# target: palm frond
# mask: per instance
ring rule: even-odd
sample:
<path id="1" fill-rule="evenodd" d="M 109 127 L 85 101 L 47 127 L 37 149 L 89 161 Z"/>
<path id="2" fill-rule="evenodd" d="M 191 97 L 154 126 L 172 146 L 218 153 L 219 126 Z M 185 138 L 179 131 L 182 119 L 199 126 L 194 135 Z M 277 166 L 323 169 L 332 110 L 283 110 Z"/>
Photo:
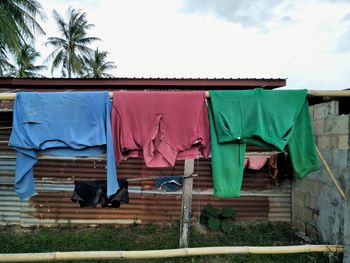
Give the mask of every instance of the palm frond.
<path id="1" fill-rule="evenodd" d="M 63 49 L 59 49 L 55 55 L 51 57 L 53 58 L 51 65 L 51 74 L 53 74 L 54 70 L 62 66 L 63 68 L 64 62 L 67 58 L 65 51 Z"/>

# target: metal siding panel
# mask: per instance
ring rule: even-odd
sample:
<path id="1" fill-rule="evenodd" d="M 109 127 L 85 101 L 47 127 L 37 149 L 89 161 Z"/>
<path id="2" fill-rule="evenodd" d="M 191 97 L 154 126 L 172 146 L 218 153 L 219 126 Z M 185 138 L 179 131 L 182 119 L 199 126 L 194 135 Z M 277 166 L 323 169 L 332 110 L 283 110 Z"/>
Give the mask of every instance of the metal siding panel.
<path id="1" fill-rule="evenodd" d="M 15 168 L 15 151 L 9 148 L 7 144 L 11 129 L 0 129 L 0 225 L 12 224 L 26 226 L 38 225 L 53 226 L 64 223 L 92 225 L 103 224 L 162 223 L 167 223 L 173 221 L 178 221 L 181 213 L 181 193 L 164 193 L 155 190 L 155 181 L 130 182 L 130 203 L 121 205 L 120 209 L 95 208 L 80 208 L 78 204 L 72 203 L 70 198 L 74 185 L 74 180 L 82 180 L 105 179 L 106 163 L 104 159 L 51 160 L 43 159 L 39 160 L 34 169 L 36 188 L 38 194 L 27 201 L 21 202 L 15 193 L 13 183 Z M 194 178 L 193 200 L 192 204 L 193 216 L 198 216 L 205 205 L 210 203 L 217 207 L 233 207 L 237 213 L 237 221 L 265 220 L 290 222 L 291 215 L 290 194 L 290 182 L 286 181 L 285 185 L 273 187 L 266 167 L 259 171 L 245 171 L 242 189 L 245 193 L 239 198 L 227 198 L 223 199 L 215 198 L 212 194 L 211 164 L 210 159 L 195 161 L 195 172 L 200 175 Z M 178 161 L 174 167 L 159 169 L 147 168 L 141 159 L 130 159 L 118 165 L 118 177 L 123 178 L 132 178 L 167 175 L 182 175 L 184 168 L 184 161 Z M 12 114 L 0 112 L 0 128 L 12 123 Z M 260 150 L 253 147 L 247 150 Z M 268 192 L 272 187 L 274 191 Z"/>

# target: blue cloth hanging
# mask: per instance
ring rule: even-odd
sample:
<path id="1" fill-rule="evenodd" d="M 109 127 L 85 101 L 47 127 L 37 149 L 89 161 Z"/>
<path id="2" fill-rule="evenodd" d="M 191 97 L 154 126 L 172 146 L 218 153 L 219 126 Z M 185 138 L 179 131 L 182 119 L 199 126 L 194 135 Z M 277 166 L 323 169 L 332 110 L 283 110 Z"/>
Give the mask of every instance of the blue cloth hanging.
<path id="1" fill-rule="evenodd" d="M 156 186 L 157 190 L 163 190 L 166 192 L 173 192 L 177 191 L 182 188 L 183 182 L 183 177 L 181 176 L 161 176 L 156 178 Z"/>
<path id="2" fill-rule="evenodd" d="M 32 196 L 35 192 L 33 172 L 33 166 L 37 161 L 37 155 L 40 150 L 44 155 L 66 156 L 96 156 L 106 153 L 107 165 L 107 193 L 109 196 L 115 193 L 119 188 L 117 179 L 116 166 L 111 133 L 110 116 L 111 108 L 111 104 L 108 92 L 19 92 L 16 96 L 13 115 L 13 127 L 9 142 L 9 146 L 17 150 L 15 182 L 15 189 L 21 200 Z"/>

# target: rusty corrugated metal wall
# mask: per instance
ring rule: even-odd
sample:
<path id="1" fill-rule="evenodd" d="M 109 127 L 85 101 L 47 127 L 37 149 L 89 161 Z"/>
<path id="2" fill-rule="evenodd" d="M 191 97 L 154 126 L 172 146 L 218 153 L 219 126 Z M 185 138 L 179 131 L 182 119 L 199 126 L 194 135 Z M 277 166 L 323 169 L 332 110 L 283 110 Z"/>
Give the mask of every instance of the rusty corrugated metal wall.
<path id="1" fill-rule="evenodd" d="M 155 190 L 155 181 L 129 182 L 130 203 L 121 205 L 119 209 L 101 208 L 80 208 L 79 204 L 71 202 L 70 198 L 74 187 L 73 182 L 78 179 L 105 179 L 105 160 L 96 158 L 68 158 L 61 160 L 52 158 L 40 159 L 34 168 L 36 189 L 38 194 L 26 201 L 21 202 L 15 193 L 13 184 L 15 169 L 15 152 L 7 146 L 12 124 L 12 103 L 1 102 L 0 108 L 0 225 L 19 225 L 23 226 L 40 225 L 53 226 L 63 223 L 73 223 L 89 225 L 108 224 L 157 223 L 165 223 L 179 220 L 181 212 L 181 192 L 167 193 Z M 290 182 L 287 180 L 275 187 L 269 175 L 267 166 L 259 171 L 246 171 L 244 175 L 242 194 L 240 198 L 229 198 L 221 199 L 213 197 L 210 160 L 195 161 L 195 172 L 200 175 L 194 178 L 194 184 L 192 208 L 193 216 L 198 216 L 202 208 L 209 202 L 217 207 L 231 207 L 235 209 L 238 221 L 263 220 L 291 222 L 291 211 Z M 184 170 L 184 161 L 177 162 L 175 167 L 163 169 L 151 169 L 146 167 L 141 159 L 130 159 L 118 165 L 118 177 L 123 178 L 132 178 L 165 175 L 182 175 Z M 257 150 L 251 147 L 247 150 Z"/>

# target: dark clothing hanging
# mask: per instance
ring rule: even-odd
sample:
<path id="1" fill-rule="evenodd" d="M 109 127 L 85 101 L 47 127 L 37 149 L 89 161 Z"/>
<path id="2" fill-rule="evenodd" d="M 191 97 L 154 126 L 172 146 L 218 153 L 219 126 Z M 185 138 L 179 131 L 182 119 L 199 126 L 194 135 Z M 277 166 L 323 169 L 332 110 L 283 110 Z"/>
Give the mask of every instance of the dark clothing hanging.
<path id="1" fill-rule="evenodd" d="M 181 176 L 161 176 L 156 179 L 156 186 L 157 190 L 163 190 L 166 192 L 173 192 L 177 191 L 182 188 L 183 182 L 183 177 Z"/>
<path id="2" fill-rule="evenodd" d="M 80 207 L 91 207 L 96 208 L 97 204 L 101 204 L 101 208 L 119 208 L 121 203 L 129 203 L 128 187 L 128 183 L 126 180 L 122 180 L 118 179 L 119 189 L 117 192 L 109 197 L 107 195 L 107 184 L 106 180 L 82 181 L 74 181 L 75 186 L 73 194 L 71 198 L 72 202 L 79 202 Z"/>

